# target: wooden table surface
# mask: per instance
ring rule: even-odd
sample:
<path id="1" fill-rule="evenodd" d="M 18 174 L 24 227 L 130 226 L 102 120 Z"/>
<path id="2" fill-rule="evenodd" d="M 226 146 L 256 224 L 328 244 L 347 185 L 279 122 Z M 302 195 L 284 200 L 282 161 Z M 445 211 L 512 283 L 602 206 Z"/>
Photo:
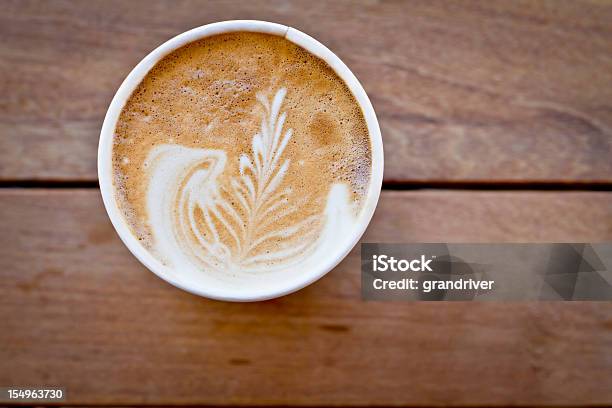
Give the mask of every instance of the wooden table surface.
<path id="1" fill-rule="evenodd" d="M 170 37 L 195 26 L 226 19 L 263 19 L 291 25 L 316 37 L 338 54 L 360 79 L 371 98 L 381 124 L 386 153 L 385 188 L 364 242 L 515 242 L 612 241 L 612 1 L 439 1 L 285 2 L 107 1 L 81 2 L 0 0 L 0 313 L 0 386 L 65 386 L 68 405 L 198 404 L 203 405 L 608 405 L 612 404 L 612 302 L 402 303 L 365 302 L 360 299 L 359 246 L 328 276 L 298 293 L 267 302 L 235 304 L 206 300 L 171 287 L 143 268 L 119 241 L 104 211 L 96 183 L 96 151 L 100 125 L 111 98 L 126 74 L 147 52 Z"/>

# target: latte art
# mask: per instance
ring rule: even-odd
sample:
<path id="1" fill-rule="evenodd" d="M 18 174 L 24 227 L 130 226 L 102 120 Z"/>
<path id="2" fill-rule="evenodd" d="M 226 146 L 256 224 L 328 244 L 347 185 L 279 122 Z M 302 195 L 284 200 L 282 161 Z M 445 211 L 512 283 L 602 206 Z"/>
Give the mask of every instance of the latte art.
<path id="1" fill-rule="evenodd" d="M 264 110 L 260 132 L 252 138 L 252 153 L 240 155 L 238 176 L 233 177 L 228 185 L 220 186 L 218 180 L 228 162 L 225 152 L 217 150 L 190 148 L 177 145 L 161 145 L 152 149 L 145 164 L 149 171 L 147 206 L 157 250 L 164 260 L 176 267 L 240 274 L 286 268 L 301 261 L 312 252 L 320 237 L 323 225 L 334 223 L 327 215 L 346 214 L 349 218 L 353 213 L 343 184 L 334 184 L 327 200 L 326 211 L 291 223 L 283 223 L 284 219 L 297 212 L 308 197 L 294 198 L 291 187 L 280 188 L 291 163 L 290 159 L 283 158 L 283 154 L 292 136 L 292 129 L 283 130 L 287 113 L 279 111 L 287 90 L 282 88 L 276 94 L 271 104 L 261 94 L 257 96 Z M 272 250 L 263 250 L 273 241 Z M 346 226 L 350 227 L 350 219 Z"/>
<path id="2" fill-rule="evenodd" d="M 281 37 L 241 32 L 210 37 L 185 46 L 159 61 L 135 91 L 121 113 L 113 146 L 114 183 L 118 202 L 134 234 L 157 259 L 172 270 L 195 277 L 202 274 L 226 282 L 304 271 L 319 261 L 345 237 L 350 236 L 369 182 L 371 161 L 370 142 L 363 114 L 347 87 L 325 63 Z"/>

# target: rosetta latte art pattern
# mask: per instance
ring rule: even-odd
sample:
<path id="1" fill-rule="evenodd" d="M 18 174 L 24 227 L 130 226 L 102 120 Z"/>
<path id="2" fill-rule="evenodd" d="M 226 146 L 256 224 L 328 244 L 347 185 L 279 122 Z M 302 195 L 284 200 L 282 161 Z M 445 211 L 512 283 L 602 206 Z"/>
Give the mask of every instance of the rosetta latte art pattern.
<path id="1" fill-rule="evenodd" d="M 281 186 L 292 161 L 282 156 L 292 136 L 292 129 L 283 130 L 287 114 L 281 110 L 287 89 L 281 87 L 270 101 L 260 93 L 256 96 L 264 111 L 259 132 L 253 136 L 251 152 L 240 155 L 238 176 L 232 177 L 229 183 L 218 182 L 228 164 L 226 152 L 219 150 L 194 148 L 168 144 L 158 145 L 152 149 L 145 164 L 150 172 L 147 200 L 147 209 L 157 252 L 164 261 L 177 266 L 188 266 L 202 269 L 236 273 L 264 271 L 287 267 L 299 262 L 312 253 L 330 234 L 325 232 L 351 213 L 347 187 L 340 184 L 331 187 L 324 213 L 292 218 L 307 198 L 293 198 L 291 186 Z"/>

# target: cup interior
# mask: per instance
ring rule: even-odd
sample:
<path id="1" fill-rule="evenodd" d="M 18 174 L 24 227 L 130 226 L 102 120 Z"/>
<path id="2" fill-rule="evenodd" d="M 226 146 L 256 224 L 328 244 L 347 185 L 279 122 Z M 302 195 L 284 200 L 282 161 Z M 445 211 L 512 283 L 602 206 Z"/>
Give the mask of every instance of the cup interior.
<path id="1" fill-rule="evenodd" d="M 319 279 L 332 269 L 347 255 L 360 239 L 371 219 L 378 201 L 382 183 L 384 165 L 382 140 L 376 115 L 367 94 L 357 79 L 344 63 L 330 50 L 313 38 L 293 28 L 279 24 L 261 21 L 245 20 L 236 20 L 210 24 L 192 29 L 169 40 L 152 51 L 132 70 L 123 82 L 112 100 L 105 117 L 100 136 L 98 152 L 98 174 L 100 189 L 105 207 L 110 219 L 120 238 L 136 258 L 154 273 L 172 285 L 192 293 L 209 298 L 228 301 L 253 301 L 269 299 L 285 295 L 300 289 Z M 306 50 L 326 62 L 347 85 L 361 108 L 366 121 L 371 142 L 372 165 L 370 183 L 362 207 L 350 236 L 344 238 L 344 242 L 306 271 L 294 274 L 286 273 L 271 283 L 266 280 L 266 285 L 246 284 L 239 288 L 208 277 L 205 272 L 196 277 L 183 275 L 180 271 L 173 270 L 160 262 L 148 251 L 132 233 L 117 203 L 113 184 L 112 149 L 115 127 L 122 109 L 132 93 L 153 66 L 166 55 L 191 42 L 210 36 L 237 31 L 257 32 L 281 36 Z"/>

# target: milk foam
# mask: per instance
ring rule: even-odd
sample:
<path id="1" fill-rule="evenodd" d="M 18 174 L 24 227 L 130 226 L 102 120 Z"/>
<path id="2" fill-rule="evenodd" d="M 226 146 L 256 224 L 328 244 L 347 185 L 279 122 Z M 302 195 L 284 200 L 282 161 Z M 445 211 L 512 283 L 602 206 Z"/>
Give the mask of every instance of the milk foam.
<path id="1" fill-rule="evenodd" d="M 191 148 L 174 144 L 159 145 L 152 149 L 145 164 L 149 174 L 146 202 L 150 225 L 154 240 L 154 248 L 161 260 L 172 268 L 193 274 L 203 270 L 229 276 L 278 271 L 308 263 L 308 258 L 314 257 L 313 262 L 328 248 L 334 245 L 333 236 L 348 236 L 353 225 L 354 210 L 347 186 L 339 183 L 331 185 L 324 211 L 287 225 L 274 222 L 298 211 L 300 200 L 294 200 L 291 187 L 280 188 L 292 161 L 282 156 L 292 136 L 292 129 L 283 130 L 287 112 L 279 112 L 287 89 L 281 88 L 276 93 L 271 103 L 260 93 L 258 99 L 267 114 L 261 120 L 260 132 L 252 137 L 252 152 L 242 154 L 239 163 L 239 176 L 232 178 L 229 188 L 220 185 L 219 180 L 228 162 L 225 151 L 202 148 Z M 274 250 L 262 250 L 266 243 L 273 242 Z"/>

